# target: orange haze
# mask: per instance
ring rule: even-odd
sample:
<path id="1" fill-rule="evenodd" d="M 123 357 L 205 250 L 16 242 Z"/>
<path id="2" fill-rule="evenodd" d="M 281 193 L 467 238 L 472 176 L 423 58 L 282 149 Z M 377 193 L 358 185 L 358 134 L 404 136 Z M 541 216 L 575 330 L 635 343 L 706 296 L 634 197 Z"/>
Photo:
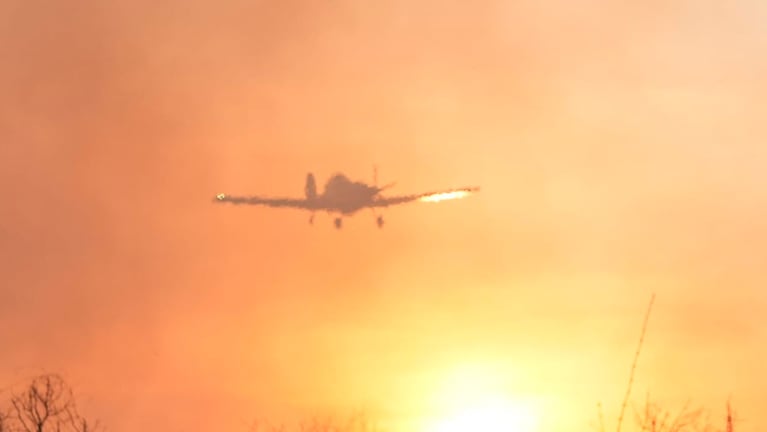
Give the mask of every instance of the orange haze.
<path id="1" fill-rule="evenodd" d="M 469 364 L 495 368 L 516 397 L 535 399 L 545 412 L 541 430 L 587 429 L 601 400 L 612 424 L 617 414 L 646 302 L 654 290 L 658 296 L 635 383 L 636 402 L 648 391 L 672 410 L 689 398 L 721 417 L 728 396 L 745 420 L 741 430 L 764 430 L 767 287 L 764 265 L 767 254 L 767 26 L 767 8 L 762 0 L 725 2 L 489 1 L 306 1 L 116 0 L 111 2 L 0 0 L 0 182 L 4 196 L 0 209 L 0 389 L 43 370 L 61 372 L 75 387 L 84 412 L 101 419 L 112 431 L 243 430 L 255 418 L 279 419 L 361 408 L 393 422 L 423 416 L 447 371 Z M 336 232 L 328 215 L 318 214 L 312 228 L 305 212 L 212 205 L 216 192 L 301 196 L 307 170 L 323 180 L 337 170 L 367 182 L 378 163 L 381 183 L 397 181 L 393 194 L 479 184 L 479 195 L 436 204 L 417 203 L 385 211 L 387 226 L 379 232 L 369 211 L 359 213 Z"/>

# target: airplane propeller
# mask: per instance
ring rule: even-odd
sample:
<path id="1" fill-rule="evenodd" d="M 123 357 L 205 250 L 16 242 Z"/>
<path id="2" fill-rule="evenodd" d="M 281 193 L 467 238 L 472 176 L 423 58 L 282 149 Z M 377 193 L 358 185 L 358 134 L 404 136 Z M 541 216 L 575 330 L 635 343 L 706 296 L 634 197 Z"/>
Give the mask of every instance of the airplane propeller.
<path id="1" fill-rule="evenodd" d="M 394 186 L 397 182 L 393 182 L 388 184 L 381 187 L 378 186 L 378 169 L 377 165 L 373 165 L 373 186 L 378 192 L 379 193 Z"/>

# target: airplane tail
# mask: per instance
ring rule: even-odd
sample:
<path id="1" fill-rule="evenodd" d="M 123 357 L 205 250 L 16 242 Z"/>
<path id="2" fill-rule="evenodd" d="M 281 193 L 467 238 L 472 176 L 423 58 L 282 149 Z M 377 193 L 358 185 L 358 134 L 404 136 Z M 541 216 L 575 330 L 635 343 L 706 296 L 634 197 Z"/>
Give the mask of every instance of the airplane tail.
<path id="1" fill-rule="evenodd" d="M 307 200 L 314 200 L 317 196 L 315 176 L 311 173 L 308 173 L 306 177 L 305 188 L 305 192 Z"/>

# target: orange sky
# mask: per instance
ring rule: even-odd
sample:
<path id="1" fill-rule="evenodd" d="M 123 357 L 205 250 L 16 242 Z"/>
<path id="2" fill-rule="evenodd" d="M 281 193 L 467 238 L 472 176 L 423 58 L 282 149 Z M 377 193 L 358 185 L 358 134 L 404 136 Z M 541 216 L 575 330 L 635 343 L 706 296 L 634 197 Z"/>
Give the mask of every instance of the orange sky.
<path id="1" fill-rule="evenodd" d="M 255 417 L 281 418 L 363 407 L 388 420 L 422 415 L 447 372 L 470 364 L 493 369 L 516 396 L 537 400 L 546 411 L 545 430 L 586 429 L 602 400 L 612 422 L 617 414 L 644 309 L 652 291 L 658 295 L 637 377 L 637 402 L 648 390 L 672 409 L 690 398 L 720 414 L 729 395 L 745 420 L 742 431 L 767 427 L 763 417 L 767 331 L 760 314 L 767 312 L 763 258 L 767 252 L 767 183 L 763 174 L 767 137 L 767 7 L 759 0 L 721 3 L 681 1 L 618 5 L 604 1 L 443 2 L 434 1 L 336 2 L 168 1 L 119 0 L 103 3 L 0 0 L 0 180 L 6 197 L 0 205 L 0 347 L 0 383 L 14 383 L 40 370 L 59 371 L 73 383 L 87 410 L 115 431 L 242 430 Z M 386 230 L 378 231 L 370 214 L 362 212 L 337 233 L 328 217 L 320 214 L 311 228 L 302 212 L 211 205 L 210 198 L 217 192 L 302 195 L 305 172 L 312 170 L 322 181 L 337 170 L 368 181 L 377 162 L 381 182 L 397 181 L 396 193 L 480 184 L 480 195 L 456 202 L 414 205 L 386 211 Z"/>

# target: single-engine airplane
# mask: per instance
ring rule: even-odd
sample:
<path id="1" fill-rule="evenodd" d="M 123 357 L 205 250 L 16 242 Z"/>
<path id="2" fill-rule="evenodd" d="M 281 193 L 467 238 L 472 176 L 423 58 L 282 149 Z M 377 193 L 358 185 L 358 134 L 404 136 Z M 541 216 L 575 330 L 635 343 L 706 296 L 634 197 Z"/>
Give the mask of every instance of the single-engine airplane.
<path id="1" fill-rule="evenodd" d="M 307 210 L 311 212 L 309 223 L 313 224 L 315 212 L 322 211 L 337 215 L 334 220 L 335 228 L 341 229 L 344 217 L 349 216 L 364 208 L 372 209 L 379 229 L 385 223 L 381 215 L 376 214 L 376 209 L 417 201 L 426 202 L 437 202 L 445 200 L 461 198 L 478 191 L 480 187 L 471 187 L 442 190 L 416 194 L 387 197 L 382 197 L 381 192 L 392 187 L 394 183 L 389 184 L 381 187 L 377 186 L 377 172 L 374 170 L 374 185 L 369 185 L 359 181 L 353 181 L 343 174 L 336 174 L 327 181 L 322 194 L 318 194 L 314 175 L 308 172 L 305 182 L 305 198 L 269 198 L 254 196 L 236 196 L 221 193 L 215 196 L 214 201 L 218 203 L 226 202 L 234 204 L 261 205 L 272 207 L 283 207 Z"/>

